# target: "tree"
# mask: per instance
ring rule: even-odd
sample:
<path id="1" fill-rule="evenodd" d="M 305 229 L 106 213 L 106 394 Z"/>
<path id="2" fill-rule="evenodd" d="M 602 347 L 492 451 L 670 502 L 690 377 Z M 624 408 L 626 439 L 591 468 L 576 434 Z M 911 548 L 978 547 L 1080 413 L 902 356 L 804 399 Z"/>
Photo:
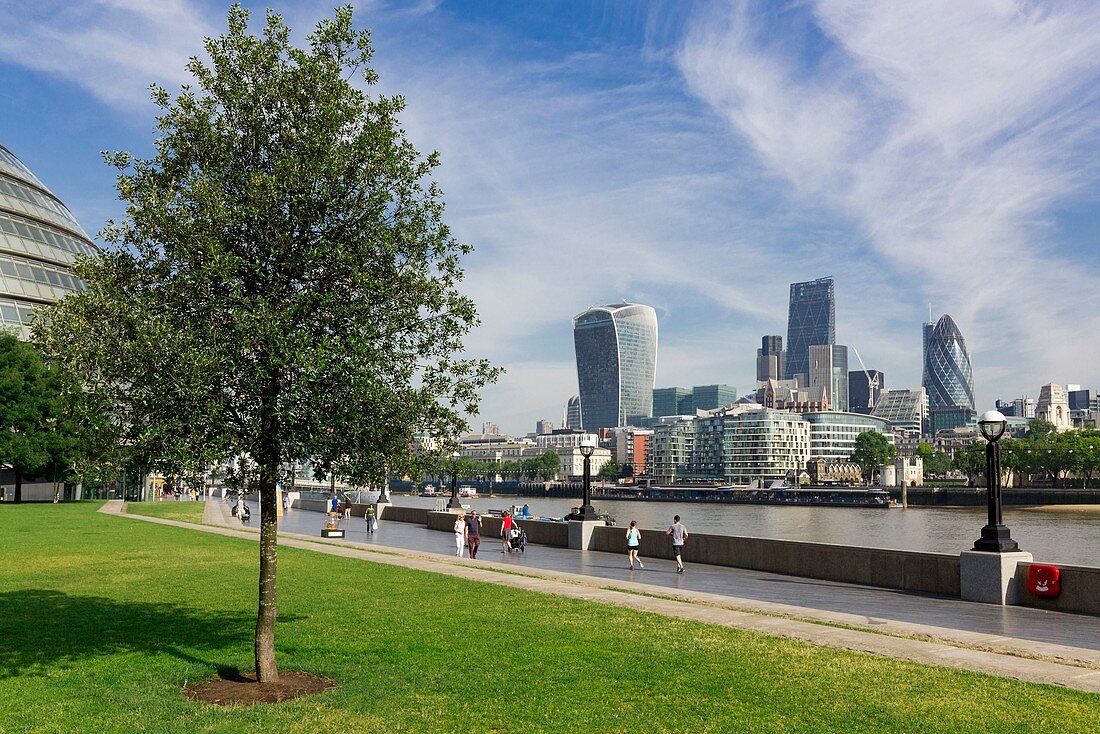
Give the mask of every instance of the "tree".
<path id="1" fill-rule="evenodd" d="M 607 479 L 614 479 L 618 478 L 620 471 L 620 466 L 611 460 L 603 465 L 598 473 L 599 477 Z"/>
<path id="2" fill-rule="evenodd" d="M 44 362 L 38 350 L 7 332 L 0 332 L 0 463 L 10 465 L 15 476 L 14 503 L 22 502 L 22 484 L 25 476 L 49 470 L 52 478 L 63 476 L 72 450 L 71 440 L 61 425 L 63 415 L 62 386 L 55 370 Z"/>
<path id="3" fill-rule="evenodd" d="M 119 170 L 118 193 L 127 206 L 125 220 L 108 224 L 101 236 L 114 247 L 75 266 L 88 288 L 51 308 L 35 332 L 51 357 L 101 403 L 128 440 L 164 467 L 180 474 L 218 458 L 244 456 L 252 459 L 261 500 L 259 598 L 255 636 L 255 667 L 261 683 L 278 679 L 275 651 L 277 540 L 275 486 L 281 464 L 309 460 L 358 483 L 408 459 L 414 428 L 436 437 L 455 436 L 467 428 L 463 415 L 477 412 L 478 390 L 500 373 L 482 359 L 461 358 L 463 337 L 477 322 L 475 304 L 456 289 L 463 275 L 459 259 L 472 249 L 456 241 L 442 219 L 442 194 L 429 177 L 439 163 L 438 154 L 419 155 L 398 123 L 404 98 L 375 95 L 369 32 L 354 29 L 350 6 L 318 24 L 303 48 L 295 48 L 280 15 L 269 11 L 262 35 L 248 33 L 248 11 L 232 6 L 225 35 L 204 41 L 209 63 L 194 57 L 186 67 L 196 80 L 175 98 L 154 84 L 152 98 L 160 108 L 154 156 L 148 160 L 117 152 L 106 159 Z"/>
<path id="4" fill-rule="evenodd" d="M 854 450 L 850 458 L 861 467 L 864 476 L 869 482 L 873 482 L 875 470 L 880 466 L 888 463 L 892 463 L 896 455 L 896 447 L 890 443 L 887 437 L 879 431 L 865 431 L 856 436 Z"/>
<path id="5" fill-rule="evenodd" d="M 953 462 L 954 468 L 967 476 L 968 480 L 968 486 L 975 486 L 975 481 L 977 477 L 983 474 L 986 468 L 985 441 L 974 441 L 956 451 Z"/>
<path id="6" fill-rule="evenodd" d="M 560 459 L 557 453 L 551 450 L 547 450 L 535 459 L 536 463 L 536 474 L 546 482 L 552 479 L 560 472 Z"/>

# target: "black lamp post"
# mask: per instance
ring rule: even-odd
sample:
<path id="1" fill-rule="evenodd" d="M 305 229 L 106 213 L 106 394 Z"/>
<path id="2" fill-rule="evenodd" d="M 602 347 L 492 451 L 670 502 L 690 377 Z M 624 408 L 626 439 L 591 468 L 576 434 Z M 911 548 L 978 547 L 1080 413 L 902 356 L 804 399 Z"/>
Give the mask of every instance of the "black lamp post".
<path id="1" fill-rule="evenodd" d="M 972 550 L 995 553 L 1013 552 L 1019 550 L 1018 543 L 1011 538 L 1009 529 L 1002 522 L 1002 503 L 1000 457 L 1000 447 L 998 441 L 1003 437 L 1007 424 L 1005 417 L 999 411 L 993 410 L 984 412 L 978 422 L 979 429 L 987 441 L 986 453 L 987 505 L 988 514 L 986 526 L 982 528 L 981 537 L 975 543 Z"/>
<path id="2" fill-rule="evenodd" d="M 450 510 L 461 510 L 462 507 L 458 497 L 457 478 L 457 463 L 461 455 L 460 452 L 455 451 L 451 456 L 452 460 L 451 483 L 451 497 L 447 506 Z"/>
<path id="3" fill-rule="evenodd" d="M 591 467 L 590 460 L 596 448 L 596 443 L 593 437 L 587 436 L 580 440 L 579 449 L 584 460 L 583 465 L 583 494 L 582 505 L 579 510 L 579 520 L 597 520 L 598 518 L 595 508 L 591 505 Z"/>

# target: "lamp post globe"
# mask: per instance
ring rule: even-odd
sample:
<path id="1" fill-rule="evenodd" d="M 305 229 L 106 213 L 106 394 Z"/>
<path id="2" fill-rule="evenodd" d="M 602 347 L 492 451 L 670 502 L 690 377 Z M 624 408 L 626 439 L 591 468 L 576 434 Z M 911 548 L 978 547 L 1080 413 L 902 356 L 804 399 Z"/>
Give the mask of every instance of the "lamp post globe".
<path id="1" fill-rule="evenodd" d="M 1007 424 L 1005 416 L 995 409 L 984 412 L 978 421 L 979 430 L 987 442 L 986 449 L 987 524 L 982 530 L 981 537 L 975 542 L 973 550 L 978 551 L 996 553 L 1014 552 L 1019 550 L 1018 543 L 1012 539 L 1008 528 L 1003 524 L 1002 513 L 1002 504 L 1000 450 L 999 440 L 1004 436 Z"/>
<path id="2" fill-rule="evenodd" d="M 451 496 L 447 506 L 449 510 L 461 510 L 462 508 L 458 495 L 457 480 L 457 464 L 461 456 L 460 452 L 456 451 L 451 454 Z"/>
<path id="3" fill-rule="evenodd" d="M 983 413 L 978 421 L 978 426 L 981 433 L 988 441 L 993 442 L 999 441 L 1002 438 L 1007 426 L 1007 420 L 1003 414 L 996 410 L 990 410 Z"/>
<path id="4" fill-rule="evenodd" d="M 591 503 L 591 457 L 594 453 L 596 446 L 595 436 L 587 435 L 580 439 L 578 447 L 583 459 L 583 492 L 582 505 L 579 510 L 579 520 L 598 520 L 597 513 Z"/>

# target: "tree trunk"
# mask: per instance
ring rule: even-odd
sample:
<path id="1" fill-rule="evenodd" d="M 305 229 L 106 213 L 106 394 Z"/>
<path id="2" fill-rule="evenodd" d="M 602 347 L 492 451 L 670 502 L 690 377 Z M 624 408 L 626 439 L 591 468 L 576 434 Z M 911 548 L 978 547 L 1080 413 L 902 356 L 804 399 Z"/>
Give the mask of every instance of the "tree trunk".
<path id="1" fill-rule="evenodd" d="M 15 480 L 14 495 L 13 499 L 14 503 L 21 503 L 22 499 L 22 473 L 18 470 L 14 470 Z"/>
<path id="2" fill-rule="evenodd" d="M 262 463 L 259 474 L 260 520 L 260 553 L 258 611 L 255 633 L 255 660 L 257 676 L 260 682 L 274 682 L 279 678 L 274 645 L 276 620 L 277 525 L 276 489 L 277 459 L 272 461 L 270 453 Z M 276 456 L 278 452 L 270 452 Z"/>

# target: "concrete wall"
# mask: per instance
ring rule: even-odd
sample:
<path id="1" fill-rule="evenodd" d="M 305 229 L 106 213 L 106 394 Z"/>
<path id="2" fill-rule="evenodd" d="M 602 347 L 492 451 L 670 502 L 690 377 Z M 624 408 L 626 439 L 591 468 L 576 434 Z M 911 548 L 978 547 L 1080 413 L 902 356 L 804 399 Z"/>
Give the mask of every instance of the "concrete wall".
<path id="1" fill-rule="evenodd" d="M 520 520 L 520 526 L 526 531 L 529 543 L 561 547 L 568 547 L 568 525 L 564 523 L 558 523 L 530 520 Z M 453 532 L 455 514 L 446 512 L 428 512 L 427 527 L 434 530 Z M 498 517 L 488 516 L 480 516 L 482 521 L 481 534 L 483 539 L 500 537 L 502 519 Z"/>
<path id="2" fill-rule="evenodd" d="M 428 521 L 429 510 L 426 508 L 402 507 L 390 504 L 376 506 L 381 509 L 380 520 L 421 524 L 426 525 Z M 351 514 L 361 516 L 365 511 L 366 505 L 353 505 Z"/>
<path id="3" fill-rule="evenodd" d="M 689 535 L 683 554 L 684 563 L 698 563 L 745 568 L 775 573 L 896 589 L 954 596 L 960 596 L 958 555 L 927 553 L 780 540 L 696 534 Z M 671 542 L 662 530 L 641 530 L 640 554 L 644 557 L 672 559 Z M 626 554 L 625 527 L 596 527 L 591 549 Z"/>
<path id="4" fill-rule="evenodd" d="M 1030 563 L 1021 563 L 1017 565 L 1015 580 L 1020 589 L 1019 605 L 1034 607 L 1056 611 L 1100 615 L 1100 568 L 1058 565 L 1061 575 L 1061 594 L 1057 597 L 1052 598 L 1036 596 L 1027 591 L 1026 580 Z"/>

